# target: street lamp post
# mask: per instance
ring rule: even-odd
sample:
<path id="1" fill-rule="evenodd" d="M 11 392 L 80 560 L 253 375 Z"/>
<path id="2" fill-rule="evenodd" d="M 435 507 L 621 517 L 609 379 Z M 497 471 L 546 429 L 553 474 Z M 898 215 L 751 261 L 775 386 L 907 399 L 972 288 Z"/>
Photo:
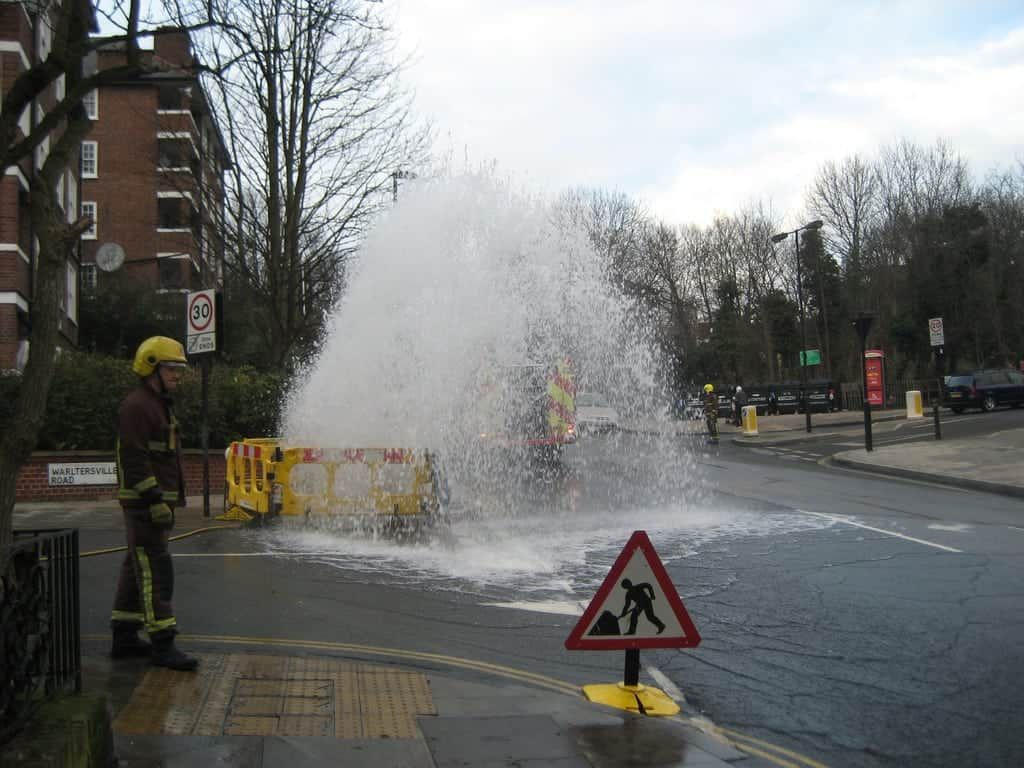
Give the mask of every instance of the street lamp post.
<path id="1" fill-rule="evenodd" d="M 807 350 L 804 305 L 802 294 L 802 267 L 799 248 L 799 232 L 804 231 L 820 230 L 824 221 L 816 220 L 794 230 L 776 234 L 771 237 L 772 243 L 778 243 L 784 240 L 790 235 L 794 235 L 796 252 L 798 301 L 799 310 L 801 341 L 801 349 L 799 357 L 801 378 L 801 402 L 805 413 L 806 425 L 806 432 L 811 434 L 812 430 L 810 407 L 807 399 L 806 360 Z"/>
<path id="2" fill-rule="evenodd" d="M 397 204 L 398 196 L 398 185 L 399 179 L 415 179 L 419 177 L 414 172 L 399 170 L 395 170 L 390 174 L 392 179 L 392 184 L 393 202 Z"/>

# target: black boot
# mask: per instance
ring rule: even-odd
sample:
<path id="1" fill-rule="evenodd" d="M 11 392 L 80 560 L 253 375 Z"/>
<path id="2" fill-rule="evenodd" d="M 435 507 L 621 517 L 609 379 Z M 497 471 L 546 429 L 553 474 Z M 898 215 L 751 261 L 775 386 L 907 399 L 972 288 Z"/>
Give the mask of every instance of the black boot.
<path id="1" fill-rule="evenodd" d="M 163 667 L 179 671 L 194 671 L 198 666 L 199 660 L 184 653 L 175 646 L 173 633 L 167 635 L 157 635 L 150 637 L 153 641 L 153 650 L 151 656 L 151 662 L 153 666 Z"/>
<path id="2" fill-rule="evenodd" d="M 128 622 L 114 621 L 111 625 L 113 635 L 110 656 L 115 659 L 150 656 L 152 650 L 152 646 L 136 634 L 142 626 Z"/>

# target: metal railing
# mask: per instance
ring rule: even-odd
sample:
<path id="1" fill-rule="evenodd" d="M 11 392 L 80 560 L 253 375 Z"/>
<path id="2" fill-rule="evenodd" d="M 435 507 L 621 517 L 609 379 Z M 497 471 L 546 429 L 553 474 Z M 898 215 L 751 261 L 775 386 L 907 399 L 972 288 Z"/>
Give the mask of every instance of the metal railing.
<path id="1" fill-rule="evenodd" d="M 29 721 L 37 703 L 65 691 L 81 692 L 80 604 L 79 599 L 79 542 L 77 529 L 46 529 L 42 530 L 15 530 L 13 543 L 7 548 L 6 565 L 0 576 L 0 678 L 5 682 L 0 691 L 0 744 L 7 742 Z"/>

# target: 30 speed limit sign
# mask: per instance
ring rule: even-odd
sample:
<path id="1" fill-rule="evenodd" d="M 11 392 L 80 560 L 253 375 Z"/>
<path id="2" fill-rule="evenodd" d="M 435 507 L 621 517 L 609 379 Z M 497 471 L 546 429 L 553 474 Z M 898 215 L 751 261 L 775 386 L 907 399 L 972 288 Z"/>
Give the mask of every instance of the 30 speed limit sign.
<path id="1" fill-rule="evenodd" d="M 187 293 L 187 353 L 191 355 L 213 352 L 216 350 L 215 289 Z"/>

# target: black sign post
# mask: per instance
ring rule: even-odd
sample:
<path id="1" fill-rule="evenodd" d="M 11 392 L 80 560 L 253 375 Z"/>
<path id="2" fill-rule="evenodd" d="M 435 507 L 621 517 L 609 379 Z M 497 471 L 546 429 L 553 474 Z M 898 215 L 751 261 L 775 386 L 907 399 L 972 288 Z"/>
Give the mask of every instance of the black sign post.
<path id="1" fill-rule="evenodd" d="M 874 319 L 872 314 L 862 313 L 852 322 L 858 334 L 860 342 L 860 362 L 862 377 L 863 405 L 865 437 L 865 445 L 866 451 L 871 452 L 873 448 L 871 408 L 867 392 L 865 357 L 867 337 Z"/>

